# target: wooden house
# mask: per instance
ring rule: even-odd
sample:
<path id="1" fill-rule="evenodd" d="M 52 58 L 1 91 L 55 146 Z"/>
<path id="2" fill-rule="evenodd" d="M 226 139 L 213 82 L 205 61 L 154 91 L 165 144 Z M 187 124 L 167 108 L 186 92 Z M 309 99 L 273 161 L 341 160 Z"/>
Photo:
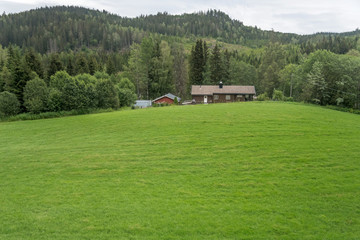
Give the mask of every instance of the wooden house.
<path id="1" fill-rule="evenodd" d="M 220 82 L 219 85 L 192 85 L 191 93 L 193 101 L 197 103 L 222 103 L 231 102 L 248 101 L 252 101 L 254 96 L 256 95 L 255 86 L 249 86 L 229 85 L 227 86 Z"/>
<path id="2" fill-rule="evenodd" d="M 163 103 L 174 104 L 175 97 L 176 99 L 177 97 L 177 101 L 180 102 L 181 98 L 178 97 L 170 93 L 167 94 L 157 98 L 152 101 L 154 103 L 160 104 Z"/>

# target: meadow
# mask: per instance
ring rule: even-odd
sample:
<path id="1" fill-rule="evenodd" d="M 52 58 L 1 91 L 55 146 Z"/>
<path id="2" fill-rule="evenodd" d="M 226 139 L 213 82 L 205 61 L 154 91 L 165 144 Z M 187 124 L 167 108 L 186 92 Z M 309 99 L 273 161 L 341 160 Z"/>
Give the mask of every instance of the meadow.
<path id="1" fill-rule="evenodd" d="M 360 239 L 360 115 L 345 113 L 314 106 L 295 103 L 252 102 L 240 103 L 168 107 L 122 111 L 51 119 L 0 123 L 0 239 L 238 239 Z"/>

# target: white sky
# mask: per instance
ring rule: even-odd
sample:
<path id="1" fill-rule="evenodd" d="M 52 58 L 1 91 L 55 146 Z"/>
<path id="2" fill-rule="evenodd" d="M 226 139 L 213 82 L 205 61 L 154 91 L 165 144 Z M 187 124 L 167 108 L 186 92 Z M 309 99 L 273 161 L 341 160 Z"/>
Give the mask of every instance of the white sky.
<path id="1" fill-rule="evenodd" d="M 265 30 L 275 29 L 275 31 L 290 32 L 301 34 L 310 34 L 318 32 L 341 32 L 352 31 L 360 27 L 360 0 L 270 0 L 156 0 L 152 1 L 140 0 L 75 0 L 71 1 L 61 0 L 0 0 L 0 12 L 14 13 L 32 9 L 44 6 L 65 5 L 72 5 L 81 6 L 93 9 L 103 10 L 123 16 L 134 17 L 141 15 L 153 14 L 166 11 L 171 14 L 193 13 L 201 10 L 205 11 L 209 9 L 217 9 L 229 14 L 231 18 L 242 21 L 246 25 L 253 26 L 257 26 Z"/>

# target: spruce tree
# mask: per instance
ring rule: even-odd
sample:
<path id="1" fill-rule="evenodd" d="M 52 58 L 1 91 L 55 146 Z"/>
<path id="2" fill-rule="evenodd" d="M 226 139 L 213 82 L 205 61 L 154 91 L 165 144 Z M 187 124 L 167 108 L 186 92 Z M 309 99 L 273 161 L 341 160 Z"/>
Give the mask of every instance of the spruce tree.
<path id="1" fill-rule="evenodd" d="M 205 67 L 206 62 L 205 61 L 204 56 L 203 43 L 201 39 L 197 41 L 195 47 L 192 48 L 190 62 L 190 70 L 189 75 L 190 73 L 189 79 L 190 77 L 190 83 L 194 85 L 199 85 L 203 84 L 203 74 Z"/>
<path id="2" fill-rule="evenodd" d="M 60 60 L 59 55 L 55 53 L 50 56 L 50 63 L 48 68 L 47 75 L 48 79 L 57 72 L 63 70 L 63 66 Z"/>
<path id="3" fill-rule="evenodd" d="M 35 52 L 33 48 L 30 48 L 26 50 L 25 55 L 25 61 L 30 71 L 36 72 L 37 75 L 41 78 L 43 78 L 44 73 L 40 58 L 39 57 L 37 53 Z"/>
<path id="4" fill-rule="evenodd" d="M 210 69 L 211 75 L 210 73 L 211 80 L 213 84 L 217 84 L 221 81 L 223 80 L 223 66 L 221 57 L 220 50 L 217 44 L 216 44 L 212 52 L 212 54 L 210 60 Z"/>

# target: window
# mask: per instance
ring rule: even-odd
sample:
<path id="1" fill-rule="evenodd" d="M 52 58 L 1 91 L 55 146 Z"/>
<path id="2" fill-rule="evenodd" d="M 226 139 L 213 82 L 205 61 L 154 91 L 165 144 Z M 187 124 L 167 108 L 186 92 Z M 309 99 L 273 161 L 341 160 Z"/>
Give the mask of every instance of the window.
<path id="1" fill-rule="evenodd" d="M 230 100 L 231 98 L 231 96 L 230 95 L 226 95 L 226 100 Z"/>
<path id="2" fill-rule="evenodd" d="M 219 100 L 219 95 L 214 95 L 214 100 Z"/>

